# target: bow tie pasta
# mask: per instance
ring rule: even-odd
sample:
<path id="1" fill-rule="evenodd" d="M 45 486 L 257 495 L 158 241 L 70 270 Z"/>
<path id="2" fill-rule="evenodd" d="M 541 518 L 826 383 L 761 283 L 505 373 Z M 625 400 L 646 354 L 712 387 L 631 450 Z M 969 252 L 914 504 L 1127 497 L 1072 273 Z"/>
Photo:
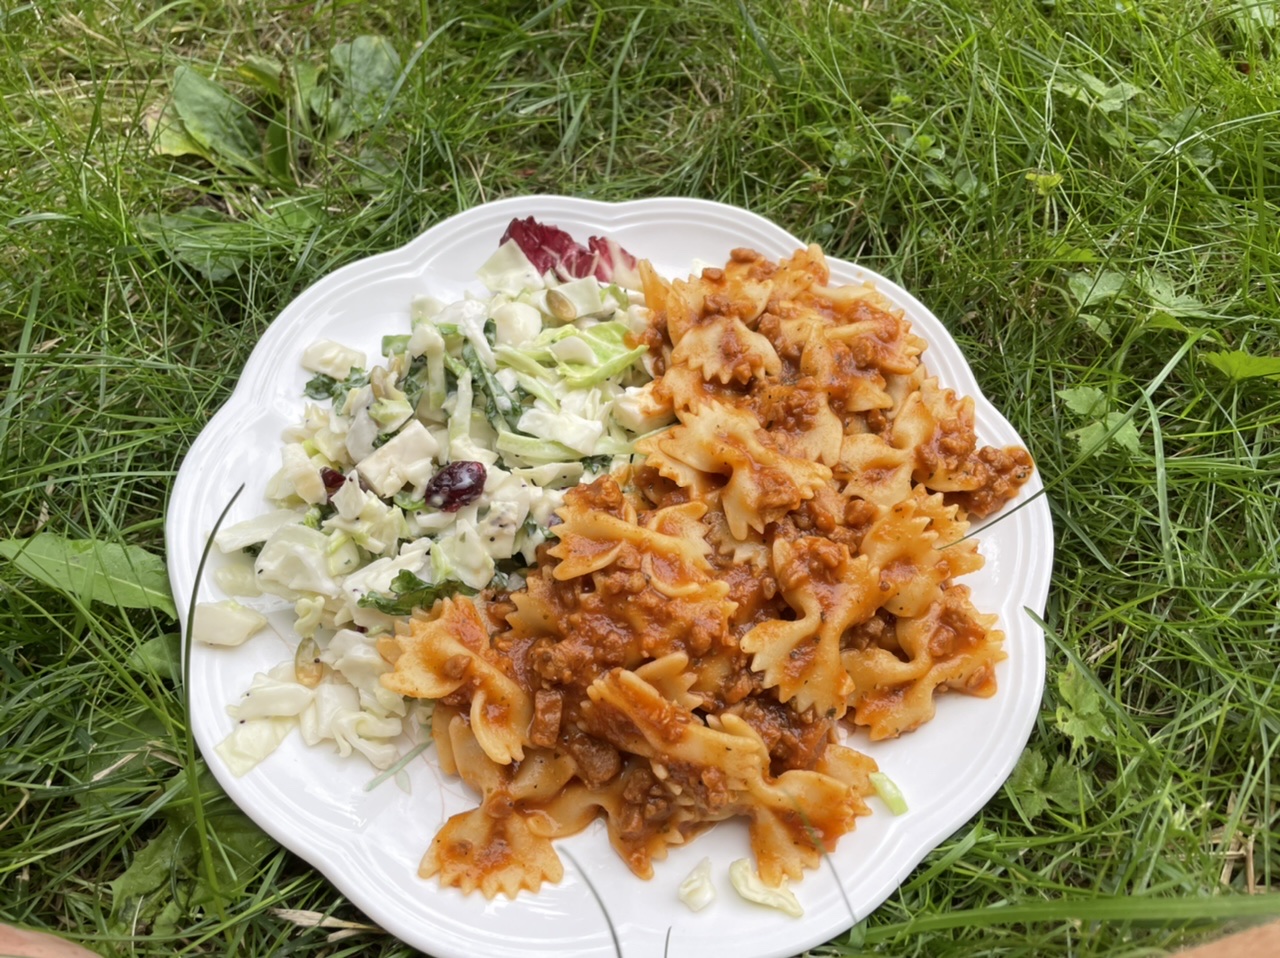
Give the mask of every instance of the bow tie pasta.
<path id="1" fill-rule="evenodd" d="M 920 363 L 925 344 L 896 309 L 869 286 L 832 287 L 822 252 L 812 246 L 777 264 L 749 250 L 735 250 L 725 267 L 671 283 L 639 264 L 652 321 L 642 336 L 655 370 L 644 401 L 675 416 L 674 425 L 641 441 L 631 469 L 570 490 L 524 589 L 446 600 L 402 625 L 380 648 L 393 667 L 382 683 L 400 694 L 438 699 L 432 731 L 444 770 L 458 774 L 481 795 L 479 806 L 446 821 L 422 860 L 421 873 L 465 890 L 512 896 L 563 876 L 552 842 L 603 816 L 613 848 L 639 877 L 652 876 L 653 862 L 719 820 L 744 817 L 760 875 L 769 885 L 800 876 L 866 813 L 874 762 L 839 742 L 838 723 L 866 728 L 872 740 L 907 733 L 931 718 L 939 691 L 992 696 L 1003 636 L 954 581 L 982 565 L 968 522 L 1001 508 L 1030 476 L 1033 464 L 1025 449 L 978 447 L 972 401 L 940 387 Z"/>

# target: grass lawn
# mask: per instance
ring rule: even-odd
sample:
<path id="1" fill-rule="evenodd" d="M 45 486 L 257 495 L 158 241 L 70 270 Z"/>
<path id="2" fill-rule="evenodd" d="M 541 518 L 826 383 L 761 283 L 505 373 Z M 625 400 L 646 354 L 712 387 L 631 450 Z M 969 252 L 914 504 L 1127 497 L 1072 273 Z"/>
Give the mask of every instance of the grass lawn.
<path id="1" fill-rule="evenodd" d="M 164 555 L 162 525 L 170 484 L 195 435 L 227 396 L 255 339 L 287 302 L 328 271 L 364 255 L 396 247 L 444 217 L 488 199 L 547 191 L 610 200 L 688 194 L 747 207 L 907 286 L 949 325 L 987 394 L 1024 436 L 1044 478 L 1059 540 L 1047 621 L 1048 688 L 1029 746 L 1009 783 L 849 934 L 812 953 L 824 955 L 1156 955 L 1280 912 L 1280 8 L 1272 0 L 778 0 L 769 2 L 9 3 L 0 9 L 0 921 L 63 931 L 105 955 L 403 955 L 413 952 L 376 930 L 347 929 L 339 940 L 302 911 L 361 924 L 363 917 L 303 861 L 251 830 L 189 754 L 171 608 L 140 552 Z M 127 608 L 94 596 L 92 579 L 45 575 L 14 558 L 16 538 L 103 563 L 131 560 L 156 589 L 136 589 Z"/>

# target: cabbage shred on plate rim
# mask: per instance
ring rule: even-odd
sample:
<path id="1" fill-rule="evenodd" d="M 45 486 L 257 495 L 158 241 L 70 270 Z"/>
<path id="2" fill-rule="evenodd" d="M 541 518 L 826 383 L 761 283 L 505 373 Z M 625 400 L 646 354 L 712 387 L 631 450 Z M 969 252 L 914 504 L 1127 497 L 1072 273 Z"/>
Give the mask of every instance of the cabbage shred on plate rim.
<path id="1" fill-rule="evenodd" d="M 413 705 L 381 686 L 378 677 L 389 668 L 375 649 L 376 636 L 394 629 L 395 620 L 450 594 L 519 588 L 568 488 L 627 461 L 638 438 L 670 424 L 670 415 L 650 399 L 646 349 L 627 344 L 648 323 L 633 256 L 611 241 L 595 237 L 583 248 L 565 232 L 529 219 L 512 221 L 493 256 L 476 272 L 489 294 L 446 303 L 424 295 L 412 301 L 408 329 L 382 337 L 383 362 L 370 368 L 363 352 L 325 339 L 307 346 L 301 360 L 309 374 L 303 418 L 283 433 L 282 465 L 264 491 L 276 509 L 221 531 L 214 542 L 230 559 L 213 573 L 223 591 L 232 596 L 272 595 L 293 604 L 296 657 L 256 676 L 240 701 L 227 709 L 237 724 L 217 750 L 234 774 L 244 774 L 297 728 L 308 746 L 330 741 L 342 756 L 359 751 L 377 768 L 389 769 L 399 756 L 394 739 L 422 731 L 430 705 Z M 265 617 L 233 599 L 198 606 L 192 637 L 213 645 L 238 645 L 267 624 Z"/>

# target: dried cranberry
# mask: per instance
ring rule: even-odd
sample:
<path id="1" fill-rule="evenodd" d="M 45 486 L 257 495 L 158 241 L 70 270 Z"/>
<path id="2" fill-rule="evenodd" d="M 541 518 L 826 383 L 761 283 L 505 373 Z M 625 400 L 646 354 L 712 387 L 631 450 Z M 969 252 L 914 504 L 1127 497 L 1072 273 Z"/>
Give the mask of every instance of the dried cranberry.
<path id="1" fill-rule="evenodd" d="M 321 470 L 321 477 L 327 494 L 330 498 L 337 493 L 346 482 L 346 478 L 341 472 L 329 467 L 323 467 Z"/>
<path id="2" fill-rule="evenodd" d="M 454 512 L 476 500 L 483 491 L 487 476 L 485 467 L 482 463 L 473 461 L 454 461 L 442 468 L 429 482 L 424 493 L 426 505 L 448 512 Z"/>

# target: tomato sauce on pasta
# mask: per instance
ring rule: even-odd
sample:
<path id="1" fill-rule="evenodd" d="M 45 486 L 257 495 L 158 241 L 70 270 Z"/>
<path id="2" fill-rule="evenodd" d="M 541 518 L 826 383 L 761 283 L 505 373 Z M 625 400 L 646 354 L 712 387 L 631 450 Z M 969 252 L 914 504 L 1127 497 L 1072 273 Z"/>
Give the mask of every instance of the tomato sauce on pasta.
<path id="1" fill-rule="evenodd" d="M 900 312 L 870 286 L 832 286 L 822 251 L 813 245 L 778 263 L 749 250 L 734 250 L 726 266 L 670 283 L 639 263 L 651 322 L 644 334 L 655 372 L 649 399 L 675 416 L 676 424 L 641 441 L 631 469 L 570 490 L 524 589 L 441 601 L 382 641 L 381 652 L 394 666 L 382 682 L 397 693 L 437 700 L 432 729 L 441 765 L 480 793 L 479 805 L 444 822 L 422 860 L 421 874 L 467 892 L 513 896 L 564 874 L 552 842 L 603 817 L 614 849 L 636 875 L 646 879 L 670 849 L 724 818 L 745 817 L 758 870 L 766 885 L 799 878 L 866 813 L 873 761 L 841 742 L 840 723 L 881 739 L 909 732 L 931 718 L 939 692 L 992 696 L 1004 636 L 955 580 L 982 565 L 968 522 L 1000 509 L 1032 474 L 1031 458 L 1024 449 L 979 447 L 971 401 L 939 386 L 919 360 L 926 346 Z"/>

